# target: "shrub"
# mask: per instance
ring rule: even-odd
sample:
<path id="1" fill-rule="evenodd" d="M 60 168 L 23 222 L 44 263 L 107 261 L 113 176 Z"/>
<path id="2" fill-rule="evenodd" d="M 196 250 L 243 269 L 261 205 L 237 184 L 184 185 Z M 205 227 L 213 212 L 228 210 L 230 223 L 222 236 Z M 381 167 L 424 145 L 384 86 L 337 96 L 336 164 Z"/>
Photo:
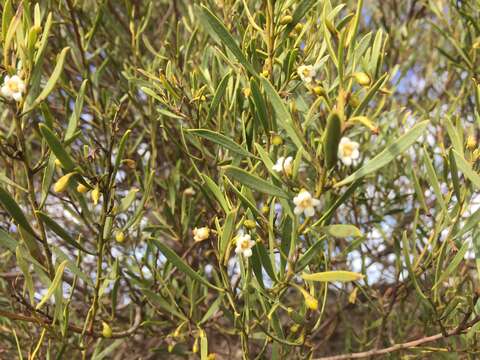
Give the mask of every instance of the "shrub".
<path id="1" fill-rule="evenodd" d="M 479 199 L 478 148 L 480 89 L 477 84 L 480 10 L 476 1 L 317 1 L 313 0 L 107 1 L 2 1 L 1 49 L 3 53 L 0 132 L 0 299 L 0 357 L 39 359 L 152 359 L 156 358 L 257 359 L 446 358 L 475 358 L 478 348 L 479 307 L 478 300 Z"/>

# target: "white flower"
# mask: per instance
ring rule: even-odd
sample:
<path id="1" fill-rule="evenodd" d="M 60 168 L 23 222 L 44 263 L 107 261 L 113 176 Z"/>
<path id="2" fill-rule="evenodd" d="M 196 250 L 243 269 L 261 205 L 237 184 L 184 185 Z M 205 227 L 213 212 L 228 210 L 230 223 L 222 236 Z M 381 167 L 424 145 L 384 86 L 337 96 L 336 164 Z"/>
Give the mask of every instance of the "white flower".
<path id="1" fill-rule="evenodd" d="M 278 158 L 276 163 L 272 168 L 274 171 L 279 172 L 284 172 L 289 177 L 292 173 L 293 168 L 292 164 L 293 160 L 293 157 L 289 156 L 290 157 L 282 157 Z"/>
<path id="2" fill-rule="evenodd" d="M 308 84 L 310 84 L 315 77 L 316 76 L 316 72 L 315 68 L 311 65 L 302 65 L 298 67 L 297 72 L 301 79 L 303 81 Z"/>
<path id="3" fill-rule="evenodd" d="M 8 75 L 4 77 L 4 82 L 0 90 L 1 94 L 7 99 L 13 99 L 18 102 L 22 99 L 22 95 L 25 91 L 25 85 L 22 79 L 17 75 L 11 77 Z"/>
<path id="4" fill-rule="evenodd" d="M 338 151 L 338 156 L 343 163 L 348 166 L 356 163 L 360 156 L 359 149 L 359 143 L 352 141 L 347 137 L 342 137 L 339 144 Z"/>
<path id="5" fill-rule="evenodd" d="M 192 232 L 194 236 L 194 241 L 197 242 L 199 242 L 208 239 L 210 234 L 210 229 L 207 227 L 202 227 L 200 228 L 194 228 Z"/>
<path id="6" fill-rule="evenodd" d="M 320 201 L 312 196 L 309 192 L 305 190 L 301 190 L 298 195 L 294 197 L 293 201 L 295 205 L 294 212 L 297 215 L 301 215 L 303 212 L 306 217 L 312 217 L 315 212 L 315 207 L 320 206 Z"/>
<path id="7" fill-rule="evenodd" d="M 247 234 L 241 234 L 243 235 L 238 235 L 236 242 L 236 246 L 235 253 L 238 255 L 243 255 L 243 256 L 248 258 L 248 257 L 252 256 L 252 248 L 255 244 L 255 243 L 252 239 L 251 241 L 251 236 Z"/>

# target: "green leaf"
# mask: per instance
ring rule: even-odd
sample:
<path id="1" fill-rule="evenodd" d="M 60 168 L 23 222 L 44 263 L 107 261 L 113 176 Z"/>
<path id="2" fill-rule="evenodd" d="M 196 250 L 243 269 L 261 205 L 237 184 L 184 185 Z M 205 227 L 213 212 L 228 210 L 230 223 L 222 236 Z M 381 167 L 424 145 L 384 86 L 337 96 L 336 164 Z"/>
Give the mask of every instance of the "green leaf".
<path id="1" fill-rule="evenodd" d="M 458 168 L 471 182 L 477 189 L 480 189 L 480 175 L 472 169 L 471 165 L 464 159 L 464 157 L 459 154 L 456 150 L 452 150 Z"/>
<path id="2" fill-rule="evenodd" d="M 127 142 L 131 133 L 131 129 L 127 129 L 129 130 L 126 130 L 120 141 L 118 148 L 118 151 L 115 160 L 113 173 L 113 177 L 115 177 L 115 175 L 119 168 L 125 152 Z"/>
<path id="3" fill-rule="evenodd" d="M 86 87 L 87 83 L 87 80 L 84 80 L 80 88 L 80 90 L 77 96 L 75 104 L 74 109 L 70 117 L 68 125 L 66 130 L 64 139 L 67 141 L 73 136 L 78 126 L 78 122 L 83 109 L 84 97 Z"/>
<path id="4" fill-rule="evenodd" d="M 52 219 L 46 214 L 40 211 L 35 212 L 39 218 L 54 232 L 61 238 L 65 240 L 69 244 L 77 249 L 82 251 L 91 255 L 96 255 L 96 253 L 92 251 L 87 250 L 82 246 L 72 237 L 70 235 L 64 228 Z"/>
<path id="5" fill-rule="evenodd" d="M 213 142 L 239 155 L 250 157 L 256 157 L 241 146 L 237 144 L 237 143 L 226 136 L 214 131 L 205 129 L 192 129 L 187 132 L 193 134 Z"/>
<path id="6" fill-rule="evenodd" d="M 64 260 L 58 267 L 55 274 L 54 278 L 50 286 L 47 291 L 47 292 L 35 308 L 37 310 L 41 308 L 50 298 L 56 290 L 61 284 L 64 270 L 68 262 L 67 260 Z"/>
<path id="7" fill-rule="evenodd" d="M 227 214 L 222 230 L 219 237 L 219 249 L 220 259 L 224 259 L 227 252 L 230 241 L 232 238 L 235 227 L 236 210 L 234 210 Z"/>
<path id="8" fill-rule="evenodd" d="M 261 82 L 276 114 L 276 118 L 278 123 L 286 132 L 298 149 L 303 149 L 303 143 L 301 139 L 295 130 L 293 126 L 293 121 L 290 113 L 287 109 L 283 101 L 275 89 L 269 81 L 265 78 L 261 77 Z M 307 153 L 304 154 L 309 161 L 309 157 Z"/>
<path id="9" fill-rule="evenodd" d="M 376 156 L 370 160 L 361 168 L 346 178 L 334 185 L 334 187 L 339 187 L 361 178 L 378 170 L 392 161 L 400 154 L 412 145 L 424 132 L 429 122 L 428 121 L 424 121 L 414 126 L 410 131 L 409 131 L 388 146 Z"/>
<path id="10" fill-rule="evenodd" d="M 343 271 L 326 271 L 328 272 L 312 273 L 313 274 L 302 273 L 301 277 L 305 280 L 309 281 L 330 282 L 346 282 L 355 281 L 363 279 L 364 275 L 355 272 Z"/>
<path id="11" fill-rule="evenodd" d="M 325 226 L 318 228 L 319 231 L 331 236 L 338 238 L 355 237 L 362 237 L 363 235 L 361 231 L 355 226 L 350 224 L 337 224 Z"/>
<path id="12" fill-rule="evenodd" d="M 74 161 L 64 148 L 61 142 L 55 134 L 44 124 L 40 124 L 39 127 L 41 133 L 47 142 L 50 148 L 55 155 L 59 160 L 61 162 L 62 166 L 66 172 L 71 172 L 77 167 Z"/>
<path id="13" fill-rule="evenodd" d="M 200 8 L 196 7 L 197 12 L 199 16 L 200 21 L 210 35 L 217 35 L 213 36 L 216 41 L 216 36 L 220 40 L 222 44 L 228 48 L 239 62 L 250 72 L 253 74 L 257 74 L 254 68 L 247 59 L 237 44 L 237 43 L 220 20 L 208 9 L 207 9 L 203 4 Z"/>
<path id="14" fill-rule="evenodd" d="M 1 187 L 0 188 L 0 203 L 4 209 L 5 209 L 18 225 L 35 237 L 37 237 L 35 233 L 20 207 L 18 206 L 16 201 L 12 198 L 8 192 Z"/>
<path id="15" fill-rule="evenodd" d="M 294 28 L 297 23 L 299 23 L 309 10 L 317 3 L 319 3 L 318 0 L 302 0 L 297 6 L 294 11 L 292 17 L 292 22 L 287 25 L 285 29 L 285 31 L 287 34 L 291 32 Z"/>
<path id="16" fill-rule="evenodd" d="M 228 202 L 220 188 L 211 178 L 206 175 L 202 174 L 202 178 L 210 191 L 216 199 L 222 208 L 225 212 L 226 213 L 230 212 L 231 208 L 231 207 Z"/>
<path id="17" fill-rule="evenodd" d="M 66 56 L 70 48 L 68 47 L 64 47 L 58 56 L 57 59 L 56 65 L 49 79 L 38 96 L 34 101 L 30 108 L 34 107 L 47 98 L 48 96 L 53 90 L 63 70 L 64 65 Z"/>
<path id="18" fill-rule="evenodd" d="M 230 77 L 230 75 L 228 72 L 223 78 L 218 86 L 216 90 L 213 98 L 211 102 L 206 122 L 209 123 L 218 107 L 225 93 L 226 88 L 228 84 L 228 81 Z"/>
<path id="19" fill-rule="evenodd" d="M 320 253 L 319 249 L 321 249 L 325 242 L 325 235 L 323 235 L 307 250 L 304 253 L 299 259 L 295 265 L 295 268 L 296 272 L 300 271 L 306 267 L 314 257 Z"/>
<path id="20" fill-rule="evenodd" d="M 463 259 L 469 247 L 469 241 L 465 241 L 460 249 L 449 263 L 449 264 L 445 270 L 443 270 L 437 281 L 433 287 L 431 288 L 433 289 L 437 288 L 438 284 L 439 285 L 455 271 Z"/>
<path id="21" fill-rule="evenodd" d="M 156 239 L 152 238 L 153 243 L 171 263 L 175 266 L 186 275 L 202 284 L 207 286 L 218 291 L 223 292 L 224 290 L 215 286 L 209 282 L 203 277 L 193 270 L 189 265 L 184 262 L 182 258 L 177 255 L 172 249 L 160 241 Z"/>
<path id="22" fill-rule="evenodd" d="M 251 189 L 257 190 L 257 191 L 274 196 L 285 198 L 288 198 L 288 194 L 280 188 L 256 176 L 251 174 L 244 170 L 234 166 L 227 166 L 225 169 L 225 174 L 229 177 L 234 179 Z"/>

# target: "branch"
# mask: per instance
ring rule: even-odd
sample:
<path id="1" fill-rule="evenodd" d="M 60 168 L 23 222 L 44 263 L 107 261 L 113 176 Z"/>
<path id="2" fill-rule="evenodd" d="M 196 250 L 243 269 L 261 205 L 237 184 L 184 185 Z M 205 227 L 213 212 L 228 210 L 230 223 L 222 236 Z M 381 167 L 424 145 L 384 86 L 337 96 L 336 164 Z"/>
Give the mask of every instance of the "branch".
<path id="1" fill-rule="evenodd" d="M 458 327 L 452 331 L 448 332 L 446 335 L 442 333 L 438 333 L 434 335 L 414 340 L 404 343 L 394 345 L 386 348 L 380 349 L 375 349 L 363 352 L 354 353 L 339 355 L 330 356 L 313 359 L 315 360 L 337 360 L 358 359 L 377 356 L 387 354 L 401 350 L 406 349 L 412 348 L 416 347 L 425 343 L 431 342 L 442 339 L 447 337 L 454 336 L 462 334 L 466 332 L 476 323 L 480 320 L 480 316 L 476 316 L 473 320 L 466 324 L 462 327 Z"/>

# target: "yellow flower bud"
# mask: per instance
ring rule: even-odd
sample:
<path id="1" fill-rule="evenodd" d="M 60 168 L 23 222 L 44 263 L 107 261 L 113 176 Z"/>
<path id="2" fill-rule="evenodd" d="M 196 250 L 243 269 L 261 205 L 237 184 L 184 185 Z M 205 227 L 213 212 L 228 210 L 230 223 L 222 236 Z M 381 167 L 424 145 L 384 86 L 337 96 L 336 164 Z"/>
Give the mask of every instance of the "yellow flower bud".
<path id="1" fill-rule="evenodd" d="M 263 70 L 265 71 L 262 71 L 261 75 L 264 77 L 268 77 L 269 75 L 269 71 L 267 70 Z"/>
<path id="2" fill-rule="evenodd" d="M 61 167 L 62 165 L 62 164 L 59 159 L 55 159 L 54 163 L 56 167 Z"/>
<path id="3" fill-rule="evenodd" d="M 295 333 L 298 332 L 298 331 L 300 327 L 300 325 L 298 324 L 293 324 L 290 328 L 291 333 Z"/>
<path id="4" fill-rule="evenodd" d="M 54 191 L 58 193 L 64 192 L 67 188 L 69 183 L 70 178 L 76 173 L 74 171 L 63 176 L 55 183 L 54 187 Z"/>
<path id="5" fill-rule="evenodd" d="M 313 92 L 317 95 L 319 96 L 324 95 L 325 95 L 325 91 L 322 86 L 317 86 L 313 88 Z"/>
<path id="6" fill-rule="evenodd" d="M 348 299 L 349 303 L 355 304 L 353 303 L 355 303 L 357 298 L 358 289 L 356 286 L 353 291 L 350 294 Z"/>
<path id="7" fill-rule="evenodd" d="M 216 353 L 210 353 L 209 355 L 208 353 L 207 360 L 216 360 Z"/>
<path id="8" fill-rule="evenodd" d="M 261 210 L 263 214 L 268 214 L 270 210 L 268 206 L 266 205 L 264 206 L 263 206 Z"/>
<path id="9" fill-rule="evenodd" d="M 111 328 L 106 322 L 102 321 L 102 327 L 103 325 L 102 332 L 102 336 L 106 338 L 110 338 L 112 335 L 112 330 Z"/>
<path id="10" fill-rule="evenodd" d="M 122 243 L 125 239 L 125 235 L 124 235 L 123 231 L 119 230 L 115 233 L 115 239 L 118 243 Z"/>
<path id="11" fill-rule="evenodd" d="M 303 24 L 301 23 L 297 23 L 294 28 L 294 29 L 296 33 L 300 33 L 303 29 Z"/>
<path id="12" fill-rule="evenodd" d="M 371 83 L 371 79 L 369 75 L 367 73 L 363 72 L 356 72 L 352 74 L 352 77 L 357 81 L 359 85 L 364 86 L 369 86 Z"/>
<path id="13" fill-rule="evenodd" d="M 315 311 L 316 310 L 318 309 L 318 301 L 308 292 L 304 289 L 300 287 L 298 287 L 304 297 L 306 306 L 310 309 Z"/>
<path id="14" fill-rule="evenodd" d="M 94 205 L 97 205 L 100 197 L 100 190 L 99 185 L 98 183 L 92 191 L 91 194 L 92 202 L 93 200 Z"/>
<path id="15" fill-rule="evenodd" d="M 85 193 L 88 192 L 89 188 L 86 186 L 82 184 L 78 184 L 77 189 L 76 187 L 77 192 L 81 193 Z"/>
<path id="16" fill-rule="evenodd" d="M 255 221 L 248 219 L 244 221 L 243 224 L 247 229 L 253 229 L 257 226 L 256 225 Z"/>
<path id="17" fill-rule="evenodd" d="M 274 135 L 272 139 L 272 143 L 277 146 L 283 144 L 283 139 L 278 135 Z"/>
<path id="18" fill-rule="evenodd" d="M 293 17 L 290 15 L 284 15 L 280 20 L 280 24 L 282 25 L 286 25 L 292 22 L 293 21 Z"/>
<path id="19" fill-rule="evenodd" d="M 248 87 L 247 87 L 243 89 L 243 93 L 245 97 L 250 97 L 251 95 L 251 89 Z"/>
<path id="20" fill-rule="evenodd" d="M 467 148 L 471 150 L 475 149 L 477 144 L 476 141 L 475 137 L 473 135 L 469 135 L 467 139 Z"/>
<path id="21" fill-rule="evenodd" d="M 199 349 L 198 338 L 195 338 L 194 343 L 192 349 L 192 353 L 198 353 Z"/>

